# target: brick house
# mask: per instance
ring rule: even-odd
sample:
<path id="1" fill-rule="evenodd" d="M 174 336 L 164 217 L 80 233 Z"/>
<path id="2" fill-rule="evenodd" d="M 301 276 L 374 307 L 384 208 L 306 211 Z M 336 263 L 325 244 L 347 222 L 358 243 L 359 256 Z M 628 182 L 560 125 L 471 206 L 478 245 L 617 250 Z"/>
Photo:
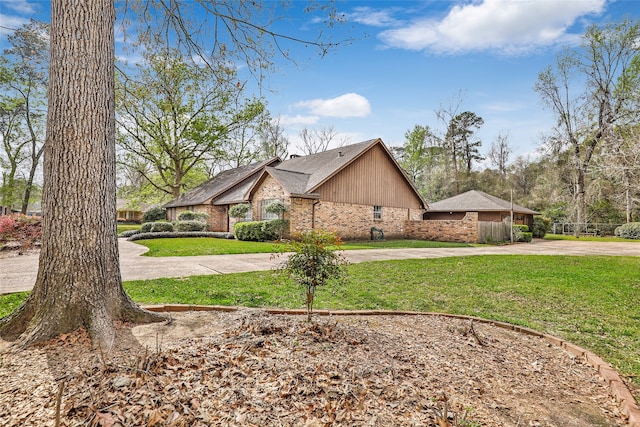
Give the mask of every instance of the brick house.
<path id="1" fill-rule="evenodd" d="M 287 208 L 283 218 L 289 220 L 289 232 L 293 234 L 308 229 L 325 229 L 332 230 L 345 239 L 370 239 L 372 227 L 383 231 L 387 238 L 405 238 L 407 222 L 421 220 L 427 205 L 380 138 L 362 142 L 307 156 L 294 156 L 284 162 L 276 159 L 247 166 L 241 174 L 236 170 L 223 172 L 217 177 L 166 205 L 171 220 L 175 219 L 180 210 L 187 209 L 208 212 L 211 216 L 211 229 L 215 231 L 231 231 L 234 220 L 228 217 L 228 207 L 240 203 L 250 203 L 252 220 L 261 220 L 274 218 L 264 209 L 275 200 L 281 200 Z"/>
<path id="2" fill-rule="evenodd" d="M 540 213 L 480 191 L 472 190 L 437 202 L 431 203 L 428 210 L 423 215 L 423 221 L 411 222 L 407 224 L 407 237 L 419 239 L 442 241 L 477 243 L 483 243 L 487 241 L 487 237 L 491 236 L 495 240 L 506 240 L 508 235 L 504 231 L 503 222 L 511 217 L 511 210 L 514 215 L 514 224 L 525 224 L 532 228 L 533 222 L 533 216 Z"/>
<path id="3" fill-rule="evenodd" d="M 241 203 L 246 201 L 245 195 L 248 189 L 255 181 L 264 167 L 276 165 L 282 161 L 276 157 L 267 160 L 224 171 L 197 187 L 183 194 L 179 197 L 163 205 L 167 212 L 167 219 L 174 222 L 182 211 L 204 212 L 210 215 L 209 226 L 212 231 L 227 232 L 234 229 L 228 214 L 228 210 L 231 205 Z"/>

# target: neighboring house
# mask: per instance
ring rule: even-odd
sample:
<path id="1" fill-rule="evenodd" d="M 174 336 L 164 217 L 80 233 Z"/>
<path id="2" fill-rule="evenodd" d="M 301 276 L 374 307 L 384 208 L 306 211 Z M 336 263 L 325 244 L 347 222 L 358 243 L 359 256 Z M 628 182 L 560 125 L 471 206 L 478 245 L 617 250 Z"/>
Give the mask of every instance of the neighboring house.
<path id="1" fill-rule="evenodd" d="M 250 203 L 252 220 L 272 219 L 272 215 L 264 209 L 275 200 L 283 201 L 287 209 L 283 218 L 289 220 L 289 232 L 293 234 L 308 229 L 323 229 L 332 230 L 345 239 L 370 239 L 372 227 L 384 231 L 385 237 L 404 238 L 406 221 L 421 219 L 427 205 L 380 138 L 306 156 L 295 156 L 283 162 L 275 159 L 223 172 L 211 180 L 164 206 L 168 209 L 170 221 L 175 219 L 180 210 L 187 209 L 206 212 L 211 215 L 210 226 L 213 231 L 231 231 L 234 219 L 228 218 L 228 207 L 240 203 Z"/>
<path id="2" fill-rule="evenodd" d="M 513 211 L 513 224 L 525 224 L 532 228 L 533 222 L 533 216 L 539 214 L 537 212 L 480 191 L 472 190 L 438 202 L 431 203 L 423 216 L 424 221 L 409 224 L 409 237 L 432 240 L 483 243 L 491 239 L 495 241 L 508 240 L 509 236 L 508 232 L 509 228 L 501 225 L 509 222 Z"/>
<path id="3" fill-rule="evenodd" d="M 149 209 L 152 205 L 144 204 L 139 204 L 135 207 L 131 207 L 128 200 L 119 198 L 116 202 L 117 214 L 117 221 L 122 222 L 141 222 L 144 212 Z"/>
<path id="4" fill-rule="evenodd" d="M 468 212 L 478 212 L 478 221 L 495 222 L 500 222 L 510 218 L 512 210 L 514 215 L 514 224 L 524 224 L 530 227 L 533 225 L 533 216 L 540 213 L 488 194 L 482 191 L 472 190 L 437 202 L 431 203 L 428 210 L 424 213 L 423 218 L 426 220 L 460 220 L 464 218 Z"/>

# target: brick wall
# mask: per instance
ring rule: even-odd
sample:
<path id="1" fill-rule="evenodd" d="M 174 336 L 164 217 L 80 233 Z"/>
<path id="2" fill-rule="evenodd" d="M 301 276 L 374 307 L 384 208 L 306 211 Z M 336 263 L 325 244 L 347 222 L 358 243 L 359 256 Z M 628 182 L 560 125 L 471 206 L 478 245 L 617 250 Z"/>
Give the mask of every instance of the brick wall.
<path id="1" fill-rule="evenodd" d="M 262 220 L 261 215 L 262 200 L 267 200 L 278 199 L 284 202 L 288 210 L 290 208 L 288 196 L 280 184 L 271 176 L 266 176 L 266 177 L 254 194 L 252 198 L 252 218 L 257 221 Z"/>
<path id="2" fill-rule="evenodd" d="M 406 221 L 406 237 L 412 239 L 457 242 L 474 243 L 478 242 L 478 212 L 467 212 L 466 216 L 461 220 L 440 220 Z"/>
<path id="3" fill-rule="evenodd" d="M 222 206 L 208 205 L 208 210 L 207 212 L 210 216 L 209 221 L 208 219 L 210 229 L 211 231 L 222 232 L 233 231 L 228 228 L 228 223 L 227 206 Z"/>
<path id="4" fill-rule="evenodd" d="M 314 225 L 313 216 L 314 204 L 317 200 L 313 199 L 299 198 L 290 198 L 290 207 L 284 218 L 290 220 L 290 233 L 293 234 L 312 229 Z"/>
<path id="5" fill-rule="evenodd" d="M 291 198 L 273 177 L 267 176 L 254 193 L 252 198 L 253 216 L 254 220 L 260 220 L 261 200 L 278 199 L 283 200 L 287 209 L 283 218 L 289 220 L 291 234 L 314 228 L 334 231 L 345 240 L 369 240 L 371 227 L 382 229 L 386 238 L 405 238 L 406 234 L 405 225 L 409 220 L 417 221 L 422 219 L 422 210 L 416 209 L 382 207 L 382 220 L 373 220 L 373 206 L 367 205 L 319 201 L 314 199 L 298 198 Z"/>
<path id="6" fill-rule="evenodd" d="M 370 231 L 372 227 L 383 230 L 385 238 L 405 238 L 406 233 L 405 226 L 408 220 L 419 220 L 422 214 L 421 210 L 415 209 L 382 207 L 382 219 L 373 219 L 373 206 L 367 205 L 327 202 L 323 201 L 315 205 L 315 228 L 321 228 L 334 231 L 345 240 L 370 240 Z"/>
<path id="7" fill-rule="evenodd" d="M 209 231 L 224 232 L 228 231 L 227 213 L 226 206 L 202 205 L 197 205 L 188 210 L 187 207 L 176 207 L 172 214 L 167 216 L 171 216 L 170 221 L 177 221 L 179 214 L 185 211 L 190 210 L 194 212 L 203 212 L 209 214 L 210 218 L 208 219 Z"/>

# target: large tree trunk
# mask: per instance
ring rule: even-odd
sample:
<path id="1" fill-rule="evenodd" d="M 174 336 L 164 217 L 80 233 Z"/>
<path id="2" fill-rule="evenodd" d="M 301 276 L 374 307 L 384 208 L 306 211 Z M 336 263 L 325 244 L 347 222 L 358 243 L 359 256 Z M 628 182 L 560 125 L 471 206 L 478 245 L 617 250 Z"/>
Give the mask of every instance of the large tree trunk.
<path id="1" fill-rule="evenodd" d="M 583 232 L 583 224 L 586 223 L 586 195 L 585 182 L 586 168 L 578 167 L 576 171 L 577 173 L 575 192 L 575 205 L 576 215 L 575 219 L 576 223 L 574 229 L 574 236 L 579 237 Z"/>
<path id="2" fill-rule="evenodd" d="M 623 171 L 623 183 L 625 190 L 625 203 L 626 223 L 629 223 L 633 221 L 633 206 L 631 194 L 631 190 L 632 188 L 631 184 L 630 171 L 626 167 Z"/>
<path id="3" fill-rule="evenodd" d="M 114 321 L 155 321 L 163 318 L 140 308 L 123 292 L 120 273 L 116 229 L 114 80 L 114 29 L 115 13 L 113 0 L 52 0 L 51 5 L 51 53 L 46 144 L 45 149 L 43 200 L 43 238 L 37 279 L 33 292 L 23 306 L 0 322 L 0 334 L 4 339 L 17 340 L 19 345 L 25 345 L 85 327 L 104 348 L 111 348 L 114 336 Z"/>
<path id="4" fill-rule="evenodd" d="M 21 212 L 23 214 L 27 214 L 30 199 L 36 172 L 41 158 L 44 151 L 44 145 L 38 147 L 38 138 L 32 124 L 30 117 L 29 99 L 27 98 L 26 103 L 27 101 L 27 125 L 30 133 L 31 153 L 31 164 L 22 203 Z"/>

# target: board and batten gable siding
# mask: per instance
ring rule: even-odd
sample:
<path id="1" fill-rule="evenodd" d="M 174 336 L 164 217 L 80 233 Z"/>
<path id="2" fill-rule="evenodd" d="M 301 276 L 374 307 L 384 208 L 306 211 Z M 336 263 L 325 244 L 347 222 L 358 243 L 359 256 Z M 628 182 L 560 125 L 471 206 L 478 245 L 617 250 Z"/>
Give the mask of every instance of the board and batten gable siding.
<path id="1" fill-rule="evenodd" d="M 375 146 L 319 187 L 316 191 L 320 196 L 320 200 L 332 202 L 377 206 L 398 207 L 414 209 L 422 208 L 421 202 L 383 148 L 379 146 Z"/>

